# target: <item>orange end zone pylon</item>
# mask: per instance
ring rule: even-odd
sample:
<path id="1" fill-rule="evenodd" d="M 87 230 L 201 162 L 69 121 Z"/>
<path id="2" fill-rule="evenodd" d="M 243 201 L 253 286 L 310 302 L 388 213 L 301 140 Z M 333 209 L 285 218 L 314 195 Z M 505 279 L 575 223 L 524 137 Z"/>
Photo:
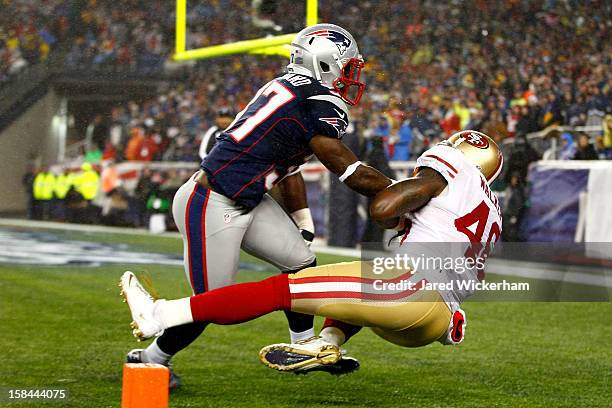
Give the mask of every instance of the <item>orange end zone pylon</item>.
<path id="1" fill-rule="evenodd" d="M 157 364 L 140 364 L 126 363 L 123 368 L 122 408 L 168 408 L 168 403 L 169 371 L 167 367 Z"/>

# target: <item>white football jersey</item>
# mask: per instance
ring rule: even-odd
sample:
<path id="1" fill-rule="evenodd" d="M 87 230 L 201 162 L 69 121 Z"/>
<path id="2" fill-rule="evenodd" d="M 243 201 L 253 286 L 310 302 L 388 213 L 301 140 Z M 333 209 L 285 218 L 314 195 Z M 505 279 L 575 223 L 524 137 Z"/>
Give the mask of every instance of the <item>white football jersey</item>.
<path id="1" fill-rule="evenodd" d="M 417 253 L 423 253 L 455 259 L 487 256 L 488 252 L 486 247 L 491 247 L 500 238 L 502 225 L 501 212 L 497 197 L 490 189 L 486 180 L 478 168 L 464 157 L 462 152 L 452 147 L 444 145 L 437 145 L 421 155 L 417 161 L 417 168 L 426 167 L 432 168 L 442 175 L 447 182 L 447 186 L 440 195 L 431 199 L 424 207 L 406 216 L 412 220 L 412 225 L 401 246 L 397 248 L 399 252 L 408 252 L 413 256 Z M 446 264 L 441 268 L 435 266 L 436 280 L 440 280 L 440 276 L 446 274 L 444 281 L 455 279 L 469 280 L 482 279 L 483 268 L 474 268 L 457 273 L 458 268 L 452 269 Z M 447 302 L 461 302 L 474 291 L 463 290 L 455 285 L 454 289 L 446 293 L 441 293 Z"/>

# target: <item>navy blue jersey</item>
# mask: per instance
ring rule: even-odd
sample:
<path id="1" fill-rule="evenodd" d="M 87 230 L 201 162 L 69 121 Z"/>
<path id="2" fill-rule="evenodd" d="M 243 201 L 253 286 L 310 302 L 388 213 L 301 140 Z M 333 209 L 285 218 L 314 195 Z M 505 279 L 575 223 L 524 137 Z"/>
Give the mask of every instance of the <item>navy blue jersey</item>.
<path id="1" fill-rule="evenodd" d="M 313 155 L 308 144 L 313 136 L 320 135 L 341 139 L 348 125 L 348 109 L 342 99 L 313 79 L 298 74 L 287 74 L 270 82 L 260 89 L 243 111 L 239 113 L 233 122 L 219 137 L 214 147 L 202 162 L 201 167 L 207 174 L 209 183 L 214 191 L 236 201 L 236 203 L 247 208 L 254 208 L 261 200 L 266 191 L 288 174 L 293 172 Z"/>

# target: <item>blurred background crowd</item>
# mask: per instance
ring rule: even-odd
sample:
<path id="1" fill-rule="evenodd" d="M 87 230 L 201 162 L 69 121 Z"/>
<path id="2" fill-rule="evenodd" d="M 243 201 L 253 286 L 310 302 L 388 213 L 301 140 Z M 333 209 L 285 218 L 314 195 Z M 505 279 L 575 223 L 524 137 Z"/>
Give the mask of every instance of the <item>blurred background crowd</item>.
<path id="1" fill-rule="evenodd" d="M 358 138 L 362 155 L 385 161 L 412 161 L 428 147 L 460 129 L 476 129 L 490 135 L 503 145 L 507 166 L 497 190 L 524 186 L 528 163 L 540 159 L 595 160 L 612 158 L 612 69 L 612 4 L 604 0 L 486 1 L 482 0 L 450 1 L 417 0 L 359 1 L 326 1 L 319 9 L 320 20 L 339 24 L 354 33 L 366 62 L 365 72 L 366 92 L 359 106 L 351 109 L 353 122 L 348 132 Z M 161 0 L 126 0 L 119 4 L 111 0 L 61 1 L 0 0 L 0 84 L 18 71 L 45 58 L 60 41 L 65 47 L 64 65 L 70 69 L 147 73 L 180 72 L 180 80 L 169 80 L 167 89 L 151 99 L 126 101 L 94 116 L 82 137 L 84 158 L 92 163 L 134 161 L 199 162 L 199 146 L 221 110 L 239 112 L 260 86 L 281 73 L 287 62 L 279 57 L 237 56 L 179 65 L 170 60 L 174 44 L 174 2 Z M 288 0 L 215 0 L 207 1 L 189 0 L 187 49 L 301 29 L 305 9 Z M 557 126 L 586 127 L 581 131 L 559 130 Z M 178 175 L 160 174 L 161 179 L 175 179 Z M 548 137 L 530 138 L 536 132 Z"/>
<path id="2" fill-rule="evenodd" d="M 70 35 L 69 31 L 70 27 L 69 18 L 71 12 L 70 1 L 66 0 L 0 0 L 0 87 L 29 66 L 35 65 L 47 59 L 54 46 L 60 41 L 67 40 Z"/>

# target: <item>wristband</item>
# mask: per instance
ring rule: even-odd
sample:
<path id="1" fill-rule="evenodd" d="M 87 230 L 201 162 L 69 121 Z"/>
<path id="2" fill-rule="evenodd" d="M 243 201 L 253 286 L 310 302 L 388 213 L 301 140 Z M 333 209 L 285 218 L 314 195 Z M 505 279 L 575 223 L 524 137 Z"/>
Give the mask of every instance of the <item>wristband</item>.
<path id="1" fill-rule="evenodd" d="M 339 176 L 339 181 L 343 182 L 354 173 L 357 169 L 363 163 L 360 161 L 356 161 L 356 162 L 348 166 L 343 174 Z"/>
<path id="2" fill-rule="evenodd" d="M 304 208 L 293 212 L 290 214 L 292 219 L 293 219 L 297 226 L 301 230 L 305 230 L 314 233 L 315 228 L 311 213 L 309 208 Z"/>

